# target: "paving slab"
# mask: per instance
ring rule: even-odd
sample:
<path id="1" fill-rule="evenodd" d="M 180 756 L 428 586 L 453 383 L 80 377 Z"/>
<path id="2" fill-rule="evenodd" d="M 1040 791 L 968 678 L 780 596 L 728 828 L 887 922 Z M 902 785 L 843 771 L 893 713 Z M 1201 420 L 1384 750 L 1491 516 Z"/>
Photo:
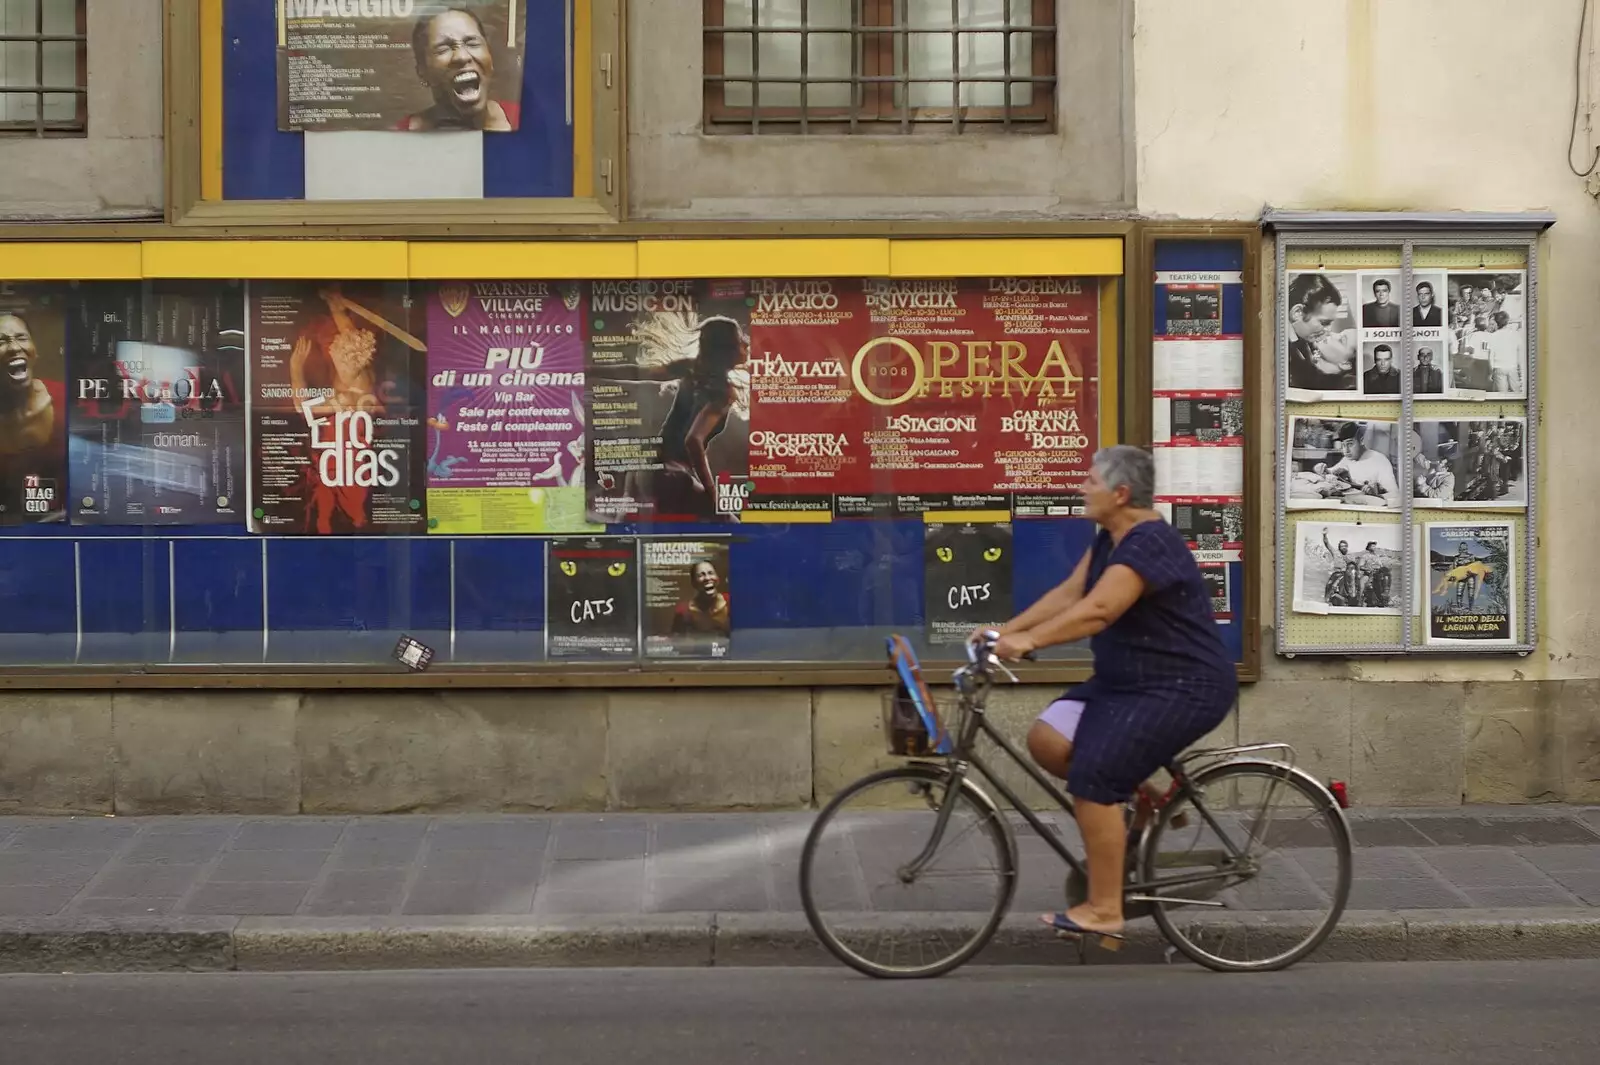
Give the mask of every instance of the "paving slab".
<path id="1" fill-rule="evenodd" d="M 691 964 L 764 964 L 783 958 L 824 958 L 803 915 L 798 882 L 800 851 L 815 814 L 779 812 L 740 814 L 594 814 L 358 817 L 0 818 L 0 953 L 0 969 L 82 956 L 90 967 L 113 967 L 124 948 L 130 967 L 180 966 L 187 950 L 201 967 L 236 967 L 234 931 L 254 921 L 253 959 L 271 942 L 309 964 L 346 965 L 368 960 L 488 958 L 492 963 L 574 964 L 572 943 L 593 943 L 597 957 L 623 957 L 630 949 Z M 1600 948 L 1600 809 L 1576 807 L 1473 808 L 1462 810 L 1358 810 L 1349 817 L 1356 846 L 1349 910 L 1325 953 L 1392 957 L 1416 936 L 1419 956 L 1482 951 L 1462 929 L 1487 928 L 1492 943 L 1551 924 L 1538 949 L 1574 951 L 1595 928 L 1594 953 Z M 832 841 L 817 860 L 818 903 L 892 926 L 912 907 L 939 928 L 986 904 L 994 884 L 965 875 L 901 886 L 893 871 L 906 857 L 906 814 L 889 814 Z M 1230 906 L 1249 905 L 1252 920 L 1287 919 L 1297 907 L 1320 905 L 1331 889 L 1332 856 L 1303 825 L 1291 822 L 1272 838 L 1280 847 L 1259 879 L 1221 896 Z M 1033 957 L 1036 914 L 1063 905 L 1068 867 L 1027 825 L 1017 823 L 1018 879 L 1007 924 L 991 949 L 994 957 Z M 985 850 L 970 835 L 947 861 L 957 873 L 983 869 Z M 1141 919 L 1131 924 L 1148 943 L 1119 960 L 1168 954 L 1152 924 Z M 1053 828 L 1077 852 L 1081 846 L 1071 821 L 1052 818 Z M 211 922 L 197 941 L 183 922 Z M 320 938 L 295 943 L 295 928 Z M 1063 957 L 1055 943 L 1041 961 Z"/>

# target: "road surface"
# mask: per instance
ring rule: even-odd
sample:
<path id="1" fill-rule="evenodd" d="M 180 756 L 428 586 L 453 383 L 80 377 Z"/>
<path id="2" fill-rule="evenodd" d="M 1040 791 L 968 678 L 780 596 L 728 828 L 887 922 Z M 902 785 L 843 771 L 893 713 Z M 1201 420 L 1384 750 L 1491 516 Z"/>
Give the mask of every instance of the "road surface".
<path id="1" fill-rule="evenodd" d="M 884 984 L 835 969 L 579 970 L 233 975 L 0 976 L 0 1059 L 10 1065 L 169 1065 L 176 1061 L 261 1065 L 322 1065 L 553 1062 L 563 1065 L 691 1065 L 814 1062 L 824 1065 L 881 1065 L 885 1062 L 1002 1065 L 1075 1062 L 1247 1065 L 1466 1065 L 1534 1060 L 1543 1065 L 1594 1065 L 1600 1054 L 1600 960 L 1528 963 L 1305 965 L 1287 973 L 1252 977 L 1212 975 L 1189 967 L 971 968 L 935 981 Z"/>

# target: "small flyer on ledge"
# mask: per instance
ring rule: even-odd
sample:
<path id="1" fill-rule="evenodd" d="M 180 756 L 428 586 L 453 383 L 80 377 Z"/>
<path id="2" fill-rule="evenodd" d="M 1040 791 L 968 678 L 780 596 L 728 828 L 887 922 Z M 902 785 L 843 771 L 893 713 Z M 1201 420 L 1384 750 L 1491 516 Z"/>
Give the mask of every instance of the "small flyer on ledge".
<path id="1" fill-rule="evenodd" d="M 730 654 L 732 626 L 731 595 L 729 584 L 729 544 L 725 541 L 685 541 L 647 541 L 643 548 L 644 563 L 645 655 L 654 658 L 725 658 Z"/>

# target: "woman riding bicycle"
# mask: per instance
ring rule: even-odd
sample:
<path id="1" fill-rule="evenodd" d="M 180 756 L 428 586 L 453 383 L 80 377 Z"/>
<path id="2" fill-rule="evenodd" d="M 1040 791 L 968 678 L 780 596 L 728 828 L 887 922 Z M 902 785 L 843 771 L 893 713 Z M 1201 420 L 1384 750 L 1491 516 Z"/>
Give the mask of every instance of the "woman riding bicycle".
<path id="1" fill-rule="evenodd" d="M 1089 893 L 1086 903 L 1042 919 L 1059 931 L 1121 938 L 1127 833 L 1122 807 L 1147 780 L 1226 719 L 1237 696 L 1236 672 L 1217 633 L 1210 593 L 1186 541 L 1153 508 L 1154 465 L 1147 451 L 1118 445 L 1097 452 L 1084 488 L 1087 513 L 1101 529 L 1070 577 L 1001 629 L 996 655 L 1014 660 L 1043 647 L 1091 638 L 1095 674 L 1051 704 L 1031 727 L 1027 747 L 1040 767 L 1066 781 L 1087 850 Z"/>

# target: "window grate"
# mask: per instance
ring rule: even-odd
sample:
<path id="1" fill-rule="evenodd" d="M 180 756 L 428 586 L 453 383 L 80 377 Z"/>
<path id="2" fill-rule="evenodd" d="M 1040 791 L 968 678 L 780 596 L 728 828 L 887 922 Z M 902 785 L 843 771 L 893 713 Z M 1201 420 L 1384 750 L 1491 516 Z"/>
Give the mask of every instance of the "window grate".
<path id="1" fill-rule="evenodd" d="M 703 0 L 705 129 L 712 133 L 963 132 L 973 127 L 1008 132 L 1048 132 L 1054 129 L 1057 37 L 1055 0 Z"/>
<path id="2" fill-rule="evenodd" d="M 39 136 L 83 136 L 87 129 L 87 44 L 85 0 L 0 0 L 0 133 Z"/>

